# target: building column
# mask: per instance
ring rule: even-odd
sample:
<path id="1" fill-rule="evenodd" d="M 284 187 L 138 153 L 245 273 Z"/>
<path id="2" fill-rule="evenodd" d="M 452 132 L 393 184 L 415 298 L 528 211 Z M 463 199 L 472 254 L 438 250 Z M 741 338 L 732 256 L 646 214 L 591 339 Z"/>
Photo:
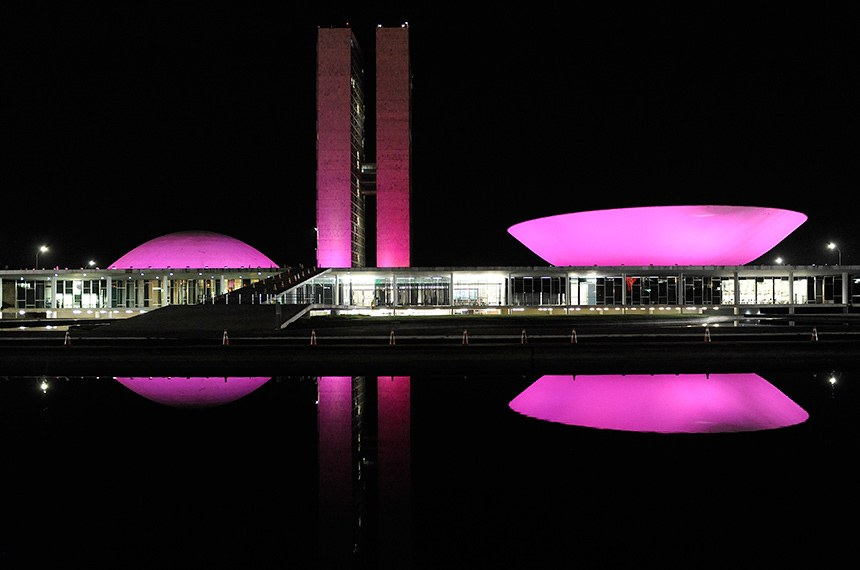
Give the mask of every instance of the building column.
<path id="1" fill-rule="evenodd" d="M 739 275 L 737 271 L 733 272 L 734 285 L 734 289 L 735 303 L 734 301 L 735 314 L 739 314 L 740 308 L 740 294 Z"/>
<path id="2" fill-rule="evenodd" d="M 789 314 L 794 314 L 795 299 L 794 294 L 794 278 L 793 271 L 789 269 L 788 273 L 789 285 Z"/>
<path id="3" fill-rule="evenodd" d="M 565 273 L 565 299 L 564 304 L 566 308 L 570 306 L 572 302 L 573 297 L 572 296 L 572 289 L 571 284 L 572 280 L 570 274 Z"/>
<path id="4" fill-rule="evenodd" d="M 623 271 L 621 275 L 622 283 L 622 295 L 621 302 L 622 308 L 625 308 L 627 304 L 627 274 Z"/>
<path id="5" fill-rule="evenodd" d="M 333 290 L 333 294 L 332 302 L 334 306 L 339 306 L 341 297 L 340 292 L 340 286 L 339 277 L 337 273 L 334 274 Z"/>

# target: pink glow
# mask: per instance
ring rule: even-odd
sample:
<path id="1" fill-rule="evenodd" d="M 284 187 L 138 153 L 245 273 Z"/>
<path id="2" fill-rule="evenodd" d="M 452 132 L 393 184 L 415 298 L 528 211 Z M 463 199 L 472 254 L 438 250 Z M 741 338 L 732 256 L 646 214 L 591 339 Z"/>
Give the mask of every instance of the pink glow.
<path id="1" fill-rule="evenodd" d="M 277 268 L 277 264 L 257 250 L 237 239 L 221 234 L 203 231 L 182 231 L 161 236 L 148 241 L 133 249 L 108 267 L 112 269 L 183 268 Z"/>
<path id="2" fill-rule="evenodd" d="M 319 529 L 328 544 L 347 545 L 352 544 L 354 519 L 353 470 L 353 377 L 339 377 L 327 376 L 317 378 L 318 396 L 317 429 L 318 444 L 319 502 Z"/>
<path id="3" fill-rule="evenodd" d="M 386 376 L 377 378 L 377 480 L 378 528 L 379 544 L 389 545 L 404 544 L 409 541 L 411 524 L 411 499 L 412 464 L 411 447 L 412 436 L 411 425 L 411 378 L 407 376 Z"/>
<path id="4" fill-rule="evenodd" d="M 757 259 L 775 246 L 807 220 L 807 215 L 798 212 L 772 208 L 732 206 L 658 206 L 577 212 L 535 219 L 516 224 L 507 229 L 510 234 L 543 259 L 554 266 L 595 266 L 702 265 L 742 265 Z"/>
<path id="5" fill-rule="evenodd" d="M 409 480 L 404 474 L 409 473 L 411 462 L 411 389 L 409 376 L 386 376 L 377 378 L 378 437 L 377 446 L 379 489 L 379 501 L 397 506 L 408 496 Z M 387 512 L 385 508 L 379 512 Z"/>
<path id="6" fill-rule="evenodd" d="M 196 408 L 214 407 L 235 401 L 251 393 L 267 382 L 272 377 L 117 377 L 116 381 L 142 396 L 157 403 L 175 407 Z"/>
<path id="7" fill-rule="evenodd" d="M 752 431 L 774 429 L 802 423 L 808 419 L 809 414 L 771 384 L 756 374 L 748 373 L 726 374 L 628 375 L 609 375 L 543 376 L 510 402 L 510 408 L 521 414 L 543 420 L 578 426 L 627 431 L 669 433 L 708 433 Z"/>

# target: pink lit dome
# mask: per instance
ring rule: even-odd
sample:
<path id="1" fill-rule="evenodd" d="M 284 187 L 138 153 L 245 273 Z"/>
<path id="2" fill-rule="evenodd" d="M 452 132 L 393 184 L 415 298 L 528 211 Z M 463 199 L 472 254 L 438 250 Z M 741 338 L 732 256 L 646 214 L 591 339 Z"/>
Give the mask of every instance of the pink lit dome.
<path id="1" fill-rule="evenodd" d="M 742 265 L 757 259 L 775 246 L 807 220 L 806 214 L 782 209 L 759 207 L 705 205 L 701 206 L 653 206 L 578 212 L 533 219 L 510 226 L 508 232 L 537 255 L 554 266 L 595 266 L 702 265 Z"/>
<path id="2" fill-rule="evenodd" d="M 222 234 L 204 231 L 183 231 L 164 235 L 148 241 L 133 249 L 109 266 L 110 269 L 175 268 L 277 268 L 277 264 L 254 248 L 239 240 Z"/>

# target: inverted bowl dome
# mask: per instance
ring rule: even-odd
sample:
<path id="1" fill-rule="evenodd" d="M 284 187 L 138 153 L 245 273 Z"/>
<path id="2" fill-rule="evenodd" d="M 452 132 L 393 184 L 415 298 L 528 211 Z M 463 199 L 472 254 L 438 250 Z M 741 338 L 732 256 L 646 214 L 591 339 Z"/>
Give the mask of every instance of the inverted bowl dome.
<path id="1" fill-rule="evenodd" d="M 238 239 L 214 232 L 200 231 L 182 231 L 164 235 L 148 241 L 133 249 L 109 266 L 110 269 L 173 268 L 270 268 L 278 267 L 276 263 L 254 248 Z"/>
<path id="2" fill-rule="evenodd" d="M 519 223 L 508 228 L 509 233 L 542 259 L 555 266 L 740 265 L 753 261 L 774 247 L 807 220 L 807 215 L 798 212 L 776 208 L 710 205 L 706 206 L 660 206 L 586 211 L 539 218 Z"/>

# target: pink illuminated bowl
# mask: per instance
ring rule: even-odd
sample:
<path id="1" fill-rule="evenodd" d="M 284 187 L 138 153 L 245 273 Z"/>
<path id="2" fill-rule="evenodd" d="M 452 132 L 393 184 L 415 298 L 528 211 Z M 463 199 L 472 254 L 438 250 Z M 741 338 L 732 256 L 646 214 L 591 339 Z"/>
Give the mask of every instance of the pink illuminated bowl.
<path id="1" fill-rule="evenodd" d="M 807 220 L 806 214 L 777 208 L 708 205 L 704 206 L 660 206 L 586 211 L 539 218 L 519 223 L 507 228 L 510 234 L 537 255 L 554 266 L 595 266 L 702 265 L 742 265 L 757 259 L 775 246 Z"/>
<path id="2" fill-rule="evenodd" d="M 161 236 L 148 241 L 133 249 L 108 267 L 112 269 L 181 268 L 274 268 L 278 265 L 254 248 L 239 240 L 222 234 L 204 231 L 182 231 Z"/>

